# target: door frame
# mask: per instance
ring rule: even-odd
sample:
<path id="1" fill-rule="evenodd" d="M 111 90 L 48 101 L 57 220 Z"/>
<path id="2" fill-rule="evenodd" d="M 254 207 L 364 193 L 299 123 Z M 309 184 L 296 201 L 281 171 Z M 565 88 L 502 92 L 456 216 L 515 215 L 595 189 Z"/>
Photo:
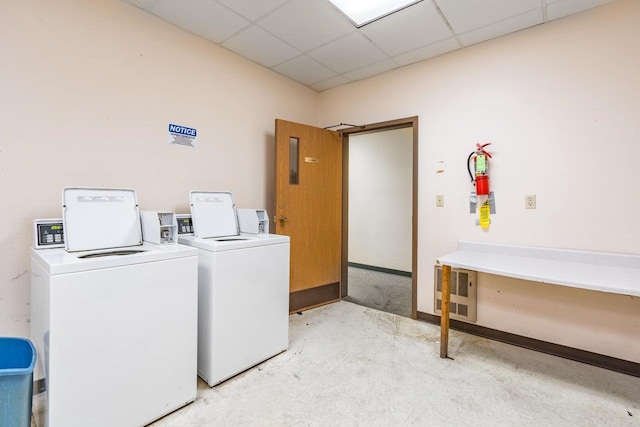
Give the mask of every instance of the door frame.
<path id="1" fill-rule="evenodd" d="M 354 134 L 378 132 L 411 127 L 413 132 L 412 173 L 412 274 L 411 318 L 417 319 L 417 281 L 418 237 L 418 116 L 404 118 L 371 124 L 346 128 L 338 131 L 342 138 L 343 155 L 342 162 L 343 171 L 342 176 L 343 183 L 342 196 L 342 249 L 341 272 L 341 298 L 347 296 L 348 292 L 348 231 L 349 181 L 349 136 Z"/>

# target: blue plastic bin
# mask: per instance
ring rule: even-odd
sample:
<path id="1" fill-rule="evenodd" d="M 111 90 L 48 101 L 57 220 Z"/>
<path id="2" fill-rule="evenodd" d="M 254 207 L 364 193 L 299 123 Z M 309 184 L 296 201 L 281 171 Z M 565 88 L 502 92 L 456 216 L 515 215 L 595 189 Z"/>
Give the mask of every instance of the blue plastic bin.
<path id="1" fill-rule="evenodd" d="M 29 427 L 31 423 L 32 396 L 33 390 L 33 374 L 36 358 L 36 351 L 30 340 L 24 338 L 0 337 L 0 427 Z"/>

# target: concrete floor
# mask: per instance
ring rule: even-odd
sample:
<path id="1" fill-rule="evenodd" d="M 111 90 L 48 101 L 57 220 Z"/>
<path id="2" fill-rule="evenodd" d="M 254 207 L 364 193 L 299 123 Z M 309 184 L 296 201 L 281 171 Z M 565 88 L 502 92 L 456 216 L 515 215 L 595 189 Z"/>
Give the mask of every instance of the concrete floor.
<path id="1" fill-rule="evenodd" d="M 348 296 L 344 299 L 347 301 L 373 308 L 383 311 L 396 314 L 407 317 L 411 317 L 411 305 L 412 279 L 410 277 L 353 267 L 348 267 Z"/>
<path id="2" fill-rule="evenodd" d="M 243 426 L 576 426 L 640 426 L 640 379 L 454 331 L 450 335 L 450 359 L 439 359 L 439 327 L 343 301 L 290 316 L 290 345 L 287 351 L 211 389 L 199 380 L 197 401 L 153 423 L 154 427 Z"/>

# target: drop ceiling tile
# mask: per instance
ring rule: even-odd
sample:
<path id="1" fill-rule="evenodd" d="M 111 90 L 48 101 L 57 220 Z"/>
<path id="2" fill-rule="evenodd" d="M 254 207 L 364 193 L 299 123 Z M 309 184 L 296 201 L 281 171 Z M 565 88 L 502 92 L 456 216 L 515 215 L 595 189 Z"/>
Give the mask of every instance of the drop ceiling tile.
<path id="1" fill-rule="evenodd" d="M 541 0 L 435 0 L 438 5 L 455 32 L 459 34 L 463 33 L 489 25 L 535 9 L 541 10 Z"/>
<path id="2" fill-rule="evenodd" d="M 320 91 L 342 85 L 351 81 L 366 78 L 402 66 L 437 56 L 453 50 L 535 25 L 615 1 L 611 0 L 425 0 L 389 16 L 357 29 L 326 0 L 123 0 L 137 7 L 144 9 L 168 22 L 219 44 L 245 57 Z M 458 36 L 452 38 L 447 21 Z"/>
<path id="3" fill-rule="evenodd" d="M 255 25 L 251 26 L 236 34 L 224 42 L 222 46 L 237 53 L 242 56 L 270 68 L 300 54 L 300 52 Z"/>
<path id="4" fill-rule="evenodd" d="M 387 57 L 384 53 L 360 33 L 354 32 L 308 53 L 309 56 L 333 70 L 339 73 L 343 73 L 363 67 L 381 61 Z"/>
<path id="5" fill-rule="evenodd" d="M 438 56 L 443 54 L 460 48 L 461 47 L 454 37 L 449 39 L 443 40 L 421 48 L 392 57 L 401 66 L 407 65 Z"/>
<path id="6" fill-rule="evenodd" d="M 349 80 L 353 81 L 365 79 L 391 70 L 398 67 L 397 63 L 391 59 L 387 59 L 349 72 L 344 74 Z"/>
<path id="7" fill-rule="evenodd" d="M 273 68 L 273 70 L 294 80 L 305 85 L 321 81 L 326 80 L 337 75 L 335 72 L 327 68 L 305 55 L 300 55 Z"/>
<path id="8" fill-rule="evenodd" d="M 467 46 L 521 30 L 539 24 L 543 23 L 542 9 L 537 9 L 505 20 L 497 23 L 462 34 L 458 36 L 463 45 Z"/>
<path id="9" fill-rule="evenodd" d="M 320 92 L 336 87 L 343 85 L 350 82 L 348 79 L 342 76 L 337 76 L 330 79 L 315 83 L 310 85 L 310 87 L 318 92 Z"/>
<path id="10" fill-rule="evenodd" d="M 570 15 L 608 3 L 610 3 L 614 0 L 547 0 L 547 20 L 553 20 Z"/>
<path id="11" fill-rule="evenodd" d="M 166 21 L 188 31 L 201 36 L 216 43 L 220 42 L 241 29 L 249 25 L 248 21 L 232 11 L 218 3 L 211 0 L 183 0 L 179 2 L 172 0 L 159 0 L 149 11 Z"/>
<path id="12" fill-rule="evenodd" d="M 423 1 L 391 15 L 367 25 L 359 29 L 388 54 L 392 56 L 419 48 L 453 36 L 450 30 L 431 1 Z"/>
<path id="13" fill-rule="evenodd" d="M 217 0 L 222 4 L 223 4 L 249 20 L 254 21 L 265 15 L 287 1 L 289 0 Z"/>
<path id="14" fill-rule="evenodd" d="M 258 25 L 279 38 L 304 52 L 311 50 L 355 30 L 352 24 L 330 5 L 323 1 L 313 0 L 294 0 L 258 21 Z"/>

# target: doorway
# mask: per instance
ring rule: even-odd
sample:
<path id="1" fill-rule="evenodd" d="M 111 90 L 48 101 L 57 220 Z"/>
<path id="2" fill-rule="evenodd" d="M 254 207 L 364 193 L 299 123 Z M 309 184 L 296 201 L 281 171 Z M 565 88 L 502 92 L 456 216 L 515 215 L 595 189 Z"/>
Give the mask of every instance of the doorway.
<path id="1" fill-rule="evenodd" d="M 343 248 L 341 298 L 358 304 L 408 317 L 417 318 L 417 168 L 418 146 L 418 117 L 402 119 L 340 130 L 343 142 Z"/>

